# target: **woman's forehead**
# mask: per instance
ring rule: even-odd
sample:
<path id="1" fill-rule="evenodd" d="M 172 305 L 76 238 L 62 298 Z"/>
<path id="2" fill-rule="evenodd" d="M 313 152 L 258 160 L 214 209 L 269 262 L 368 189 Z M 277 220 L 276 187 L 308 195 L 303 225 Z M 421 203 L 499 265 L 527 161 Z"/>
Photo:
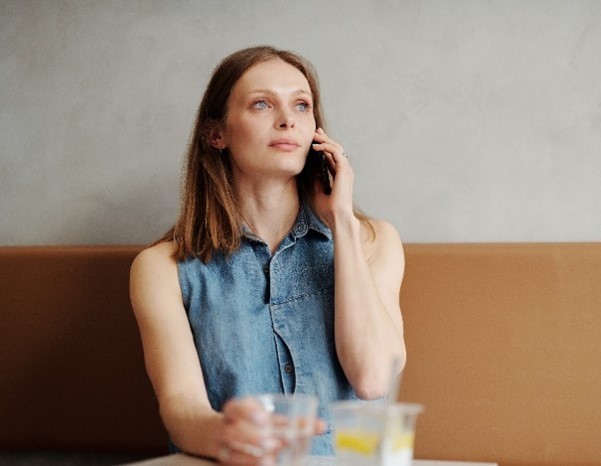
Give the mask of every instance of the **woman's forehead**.
<path id="1" fill-rule="evenodd" d="M 302 91 L 306 92 L 310 94 L 311 90 L 309 83 L 303 73 L 295 67 L 280 59 L 272 59 L 272 60 L 261 62 L 248 69 L 240 78 L 233 87 L 232 93 L 241 96 L 257 92 L 265 92 L 293 94 Z"/>

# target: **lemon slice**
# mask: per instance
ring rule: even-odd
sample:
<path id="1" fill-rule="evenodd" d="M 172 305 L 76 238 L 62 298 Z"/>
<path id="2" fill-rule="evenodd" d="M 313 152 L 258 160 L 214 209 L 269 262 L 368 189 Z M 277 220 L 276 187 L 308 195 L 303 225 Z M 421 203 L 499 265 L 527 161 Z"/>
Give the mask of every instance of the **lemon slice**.
<path id="1" fill-rule="evenodd" d="M 410 433 L 401 433 L 394 435 L 392 443 L 392 451 L 396 451 L 402 449 L 412 449 L 414 442 L 414 434 Z"/>
<path id="2" fill-rule="evenodd" d="M 376 433 L 364 432 L 340 432 L 335 435 L 336 447 L 341 450 L 350 450 L 365 455 L 371 455 L 375 453 L 378 446 L 379 437 Z"/>

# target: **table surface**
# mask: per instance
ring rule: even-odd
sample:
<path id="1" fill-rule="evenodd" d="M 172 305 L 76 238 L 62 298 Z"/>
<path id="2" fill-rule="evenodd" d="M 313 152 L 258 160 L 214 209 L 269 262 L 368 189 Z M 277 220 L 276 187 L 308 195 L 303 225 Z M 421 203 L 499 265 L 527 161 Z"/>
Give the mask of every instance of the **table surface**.
<path id="1" fill-rule="evenodd" d="M 210 460 L 201 458 L 194 457 L 180 453 L 147 460 L 141 462 L 131 463 L 131 465 L 142 466 L 213 466 L 217 464 Z M 470 462 L 458 461 L 427 460 L 414 459 L 413 466 L 497 466 L 497 463 Z M 306 462 L 306 466 L 336 466 L 336 460 L 332 457 L 327 457 L 311 456 Z"/>

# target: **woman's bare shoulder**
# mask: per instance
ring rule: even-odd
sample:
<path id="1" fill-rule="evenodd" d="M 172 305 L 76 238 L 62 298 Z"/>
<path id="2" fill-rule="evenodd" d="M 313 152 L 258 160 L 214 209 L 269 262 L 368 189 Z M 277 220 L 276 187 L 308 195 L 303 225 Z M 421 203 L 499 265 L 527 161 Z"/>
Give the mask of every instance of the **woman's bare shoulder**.
<path id="1" fill-rule="evenodd" d="M 164 266 L 173 265 L 176 263 L 175 256 L 175 244 L 172 242 L 160 242 L 144 249 L 138 254 L 134 260 L 132 267 L 159 266 Z"/>
<path id="2" fill-rule="evenodd" d="M 385 220 L 381 219 L 373 219 L 371 221 L 373 226 L 376 231 L 376 239 L 378 235 L 382 235 L 389 239 L 394 239 L 400 241 L 398 233 L 395 227 L 389 222 Z"/>
<path id="3" fill-rule="evenodd" d="M 130 278 L 133 283 L 141 282 L 163 284 L 170 283 L 177 279 L 177 262 L 175 256 L 175 245 L 171 242 L 162 242 L 151 246 L 143 250 L 137 255 L 132 264 L 130 272 Z"/>
<path id="4" fill-rule="evenodd" d="M 147 248 L 140 252 L 132 264 L 130 274 L 130 295 L 134 309 L 139 314 L 143 313 L 149 314 L 157 309 L 161 310 L 169 307 L 169 302 L 181 302 L 181 297 L 178 277 L 177 262 L 174 254 L 175 248 L 172 243 L 162 242 Z"/>
<path id="5" fill-rule="evenodd" d="M 382 296 L 389 296 L 390 302 L 398 303 L 398 295 L 404 274 L 405 262 L 403 247 L 400 237 L 395 227 L 387 221 L 378 219 L 372 219 L 371 224 L 375 231 L 375 237 L 371 236 L 369 240 L 364 241 L 364 249 L 368 263 L 372 272 L 374 280 L 380 290 Z"/>
<path id="6" fill-rule="evenodd" d="M 400 237 L 395 227 L 388 221 L 381 219 L 370 219 L 369 221 L 372 227 L 375 235 L 370 232 L 367 226 L 363 226 L 364 232 L 362 236 L 367 239 L 364 242 L 367 255 L 370 261 L 379 257 L 386 256 L 395 256 L 397 260 L 403 256 L 403 249 Z"/>
<path id="7" fill-rule="evenodd" d="M 376 243 L 372 245 L 376 247 L 379 245 L 391 243 L 401 246 L 401 240 L 395 227 L 388 221 L 381 219 L 370 218 L 369 223 L 373 229 L 373 235 L 372 232 L 366 224 L 362 224 L 362 236 L 367 242 Z"/>

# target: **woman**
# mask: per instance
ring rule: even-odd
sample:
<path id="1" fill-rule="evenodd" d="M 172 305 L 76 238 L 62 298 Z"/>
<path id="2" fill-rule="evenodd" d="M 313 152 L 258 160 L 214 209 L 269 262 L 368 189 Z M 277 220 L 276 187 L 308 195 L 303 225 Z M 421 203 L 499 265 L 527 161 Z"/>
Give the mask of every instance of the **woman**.
<path id="1" fill-rule="evenodd" d="M 391 224 L 366 218 L 354 211 L 352 197 L 353 172 L 342 146 L 325 134 L 317 78 L 310 64 L 296 54 L 267 47 L 254 47 L 231 54 L 216 67 L 201 103 L 187 158 L 180 215 L 173 229 L 156 244 L 140 253 L 131 267 L 131 299 L 141 333 L 147 369 L 159 403 L 161 416 L 175 446 L 184 451 L 230 463 L 258 464 L 274 442 L 248 427 L 263 422 L 262 413 L 247 395 L 266 392 L 311 393 L 320 399 L 319 415 L 327 420 L 327 403 L 337 399 L 376 399 L 385 396 L 393 360 L 406 360 L 398 295 L 405 265 L 401 242 Z M 332 179 L 331 194 L 325 194 L 324 181 L 317 178 L 307 162 L 311 148 L 324 153 Z M 333 453 L 329 430 L 318 423 L 311 453 L 324 455 Z"/>

